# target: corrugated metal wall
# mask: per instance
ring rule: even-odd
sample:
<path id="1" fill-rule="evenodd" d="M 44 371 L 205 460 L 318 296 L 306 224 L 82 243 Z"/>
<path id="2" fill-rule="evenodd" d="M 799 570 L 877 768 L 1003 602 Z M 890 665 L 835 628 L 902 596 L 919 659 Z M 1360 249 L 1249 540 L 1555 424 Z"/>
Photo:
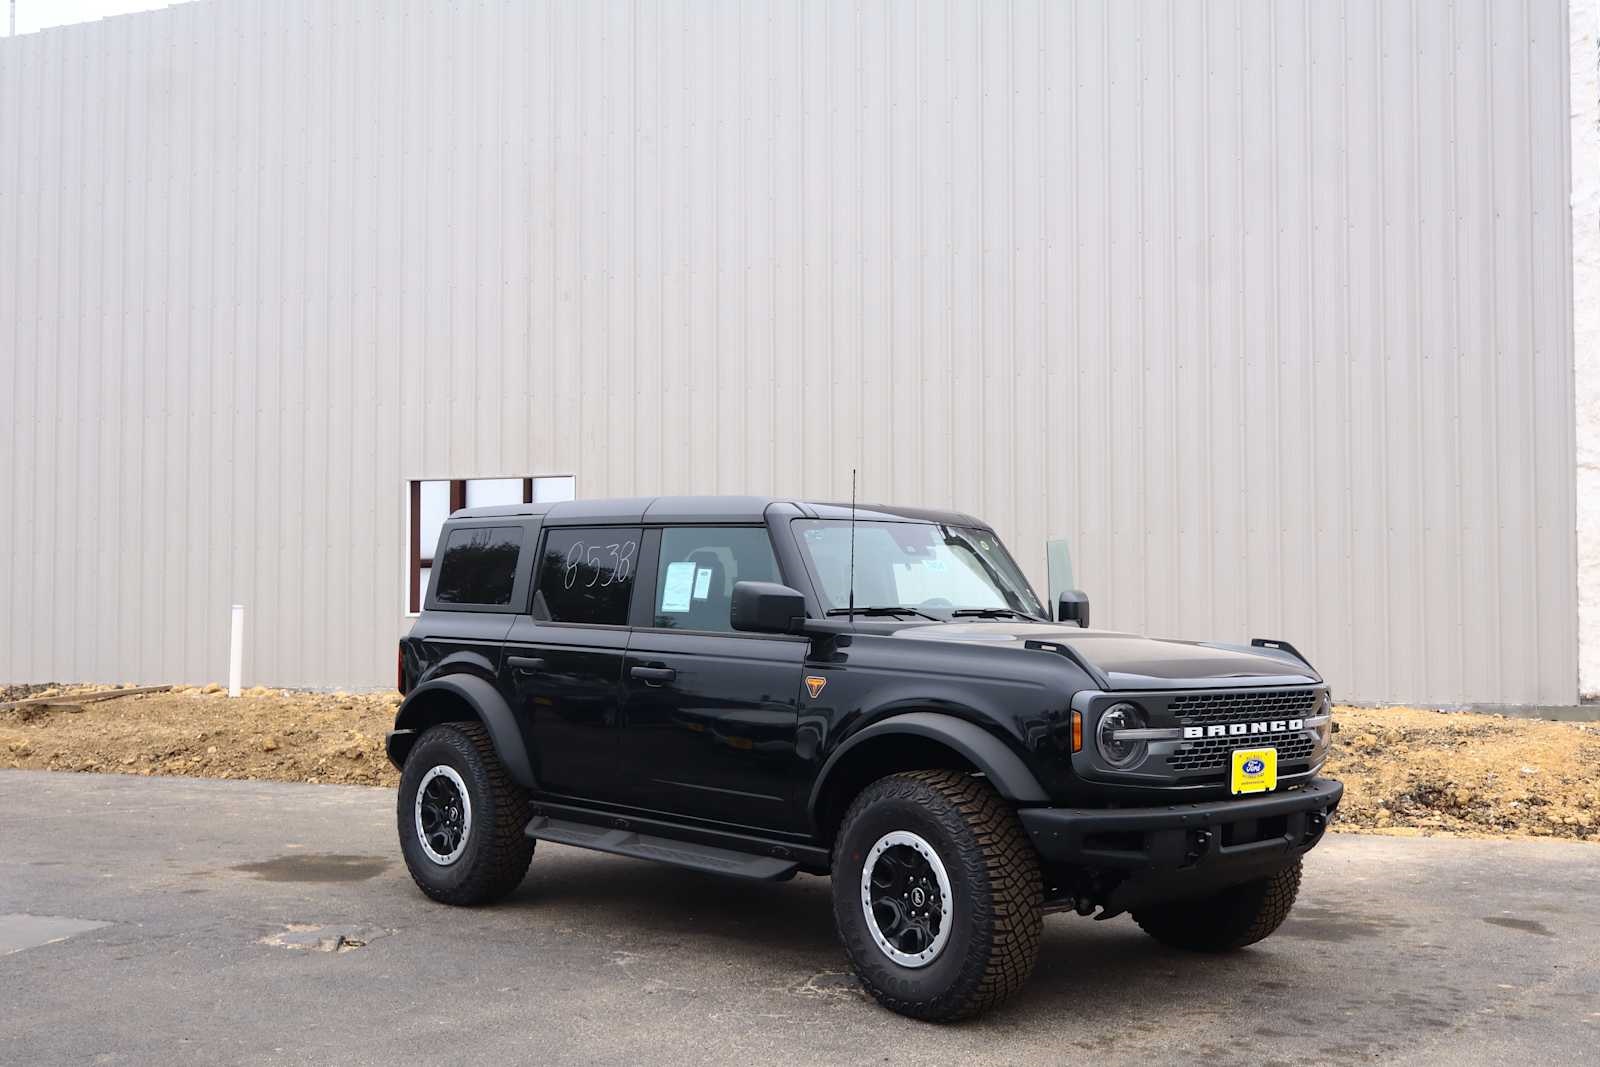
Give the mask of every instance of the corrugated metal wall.
<path id="1" fill-rule="evenodd" d="M 1600 0 L 1572 0 L 1569 19 L 1573 241 L 1573 278 L 1577 459 L 1577 504 L 1579 651 L 1579 687 L 1582 698 L 1600 701 Z"/>
<path id="2" fill-rule="evenodd" d="M 1067 534 L 1099 622 L 1163 635 L 1287 637 L 1311 653 L 1347 699 L 1571 703 L 1576 693 L 1567 12 L 1562 0 L 1302 3 L 407 2 L 205 0 L 185 6 L 0 42 L 0 491 L 8 513 L 0 528 L 0 679 L 213 679 L 224 672 L 228 603 L 248 604 L 247 680 L 281 684 L 385 684 L 401 624 L 405 479 L 576 472 L 580 494 L 767 491 L 840 498 L 858 465 L 864 497 L 957 506 L 991 517 L 1042 583 L 1044 538 Z"/>

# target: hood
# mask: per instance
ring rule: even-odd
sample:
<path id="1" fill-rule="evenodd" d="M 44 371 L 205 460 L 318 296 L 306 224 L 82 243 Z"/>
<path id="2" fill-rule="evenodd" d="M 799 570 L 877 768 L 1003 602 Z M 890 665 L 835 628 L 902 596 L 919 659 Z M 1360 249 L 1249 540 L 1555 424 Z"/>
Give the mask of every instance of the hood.
<path id="1" fill-rule="evenodd" d="M 982 621 L 906 627 L 894 632 L 895 638 L 1019 647 L 1032 640 L 1066 647 L 1100 676 L 1107 690 L 1198 688 L 1255 685 L 1317 684 L 1321 680 L 1312 669 L 1291 654 L 1272 649 L 1143 637 L 1114 631 L 1079 628 L 1052 623 Z"/>

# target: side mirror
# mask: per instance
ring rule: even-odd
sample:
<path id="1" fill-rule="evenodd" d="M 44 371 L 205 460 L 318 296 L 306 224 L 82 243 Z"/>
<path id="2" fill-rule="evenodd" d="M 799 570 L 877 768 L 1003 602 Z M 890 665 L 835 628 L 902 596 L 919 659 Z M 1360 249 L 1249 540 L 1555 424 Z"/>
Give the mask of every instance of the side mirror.
<path id="1" fill-rule="evenodd" d="M 1056 618 L 1057 622 L 1073 622 L 1082 628 L 1088 628 L 1090 617 L 1090 604 L 1087 595 L 1079 590 L 1068 590 L 1061 593 L 1058 601 Z"/>
<path id="2" fill-rule="evenodd" d="M 805 622 L 806 612 L 804 596 L 795 589 L 776 583 L 744 580 L 736 582 L 732 589 L 730 609 L 730 626 L 737 631 L 768 633 L 792 634 L 801 632 Z"/>

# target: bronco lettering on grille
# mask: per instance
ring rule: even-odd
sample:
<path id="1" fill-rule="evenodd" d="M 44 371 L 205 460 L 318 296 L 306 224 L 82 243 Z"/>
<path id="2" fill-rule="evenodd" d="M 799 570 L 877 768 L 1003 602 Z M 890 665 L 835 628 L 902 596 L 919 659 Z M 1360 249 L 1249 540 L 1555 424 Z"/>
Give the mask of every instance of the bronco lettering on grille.
<path id="1" fill-rule="evenodd" d="M 1244 736 L 1293 732 L 1304 729 L 1304 720 L 1299 718 L 1293 719 L 1237 723 L 1215 724 L 1204 726 L 1187 726 L 1183 728 L 1183 738 L 1189 740 L 1216 737 Z"/>

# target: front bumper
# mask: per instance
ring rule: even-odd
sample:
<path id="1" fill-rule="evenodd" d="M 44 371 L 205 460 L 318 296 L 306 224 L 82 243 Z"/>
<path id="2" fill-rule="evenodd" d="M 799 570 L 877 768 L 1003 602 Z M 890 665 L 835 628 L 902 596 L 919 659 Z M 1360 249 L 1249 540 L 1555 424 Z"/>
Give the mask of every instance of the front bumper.
<path id="1" fill-rule="evenodd" d="M 1198 895 L 1274 872 L 1318 844 L 1343 795 L 1343 784 L 1320 777 L 1299 788 L 1279 793 L 1208 802 L 1118 809 L 1024 808 L 1017 814 L 1044 863 L 1118 876 L 1114 904 L 1118 910 L 1149 900 Z"/>

